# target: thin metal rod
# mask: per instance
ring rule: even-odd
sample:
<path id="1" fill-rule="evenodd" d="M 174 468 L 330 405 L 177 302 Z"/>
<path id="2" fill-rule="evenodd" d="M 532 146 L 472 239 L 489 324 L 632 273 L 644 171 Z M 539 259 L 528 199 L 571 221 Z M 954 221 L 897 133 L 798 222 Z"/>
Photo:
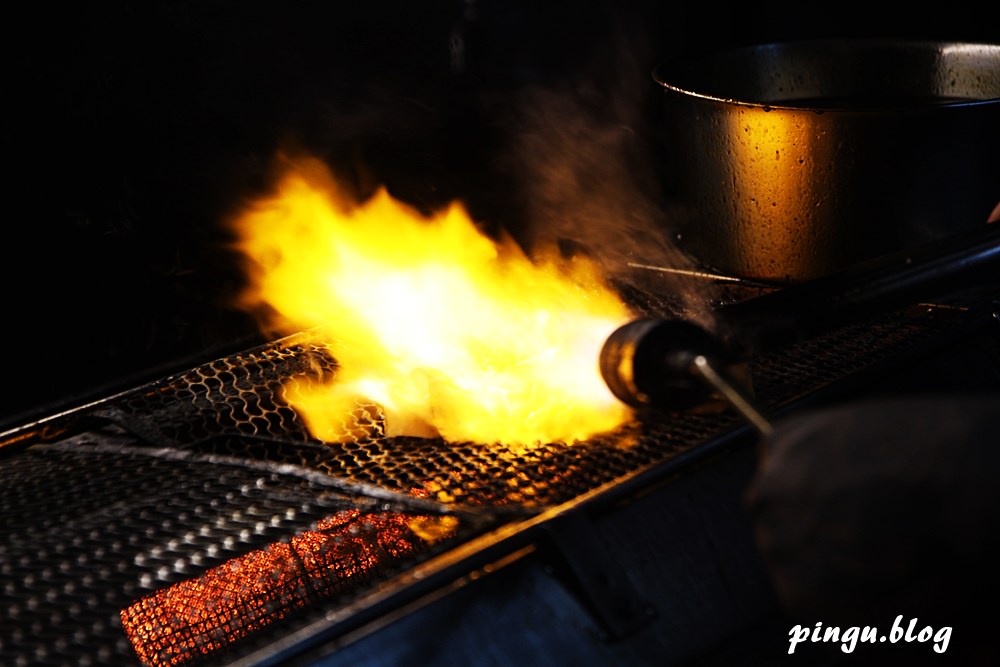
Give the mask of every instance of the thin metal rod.
<path id="1" fill-rule="evenodd" d="M 773 430 L 773 426 L 756 404 L 752 397 L 739 386 L 737 382 L 730 379 L 728 374 L 715 367 L 705 355 L 695 355 L 691 367 L 694 373 L 714 389 L 762 435 L 769 435 Z"/>
<path id="2" fill-rule="evenodd" d="M 749 281 L 742 278 L 719 274 L 700 270 L 686 269 L 658 266 L 629 262 L 627 265 L 631 268 L 637 268 L 660 272 L 714 280 L 720 281 L 745 283 Z"/>

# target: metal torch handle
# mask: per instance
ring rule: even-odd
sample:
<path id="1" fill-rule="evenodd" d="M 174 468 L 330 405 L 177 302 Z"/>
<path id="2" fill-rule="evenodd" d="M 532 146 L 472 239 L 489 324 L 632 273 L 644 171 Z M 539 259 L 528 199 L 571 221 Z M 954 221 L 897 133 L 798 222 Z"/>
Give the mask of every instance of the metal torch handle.
<path id="1" fill-rule="evenodd" d="M 709 358 L 703 355 L 695 355 L 691 365 L 691 371 L 699 377 L 720 395 L 749 423 L 762 435 L 769 435 L 773 429 L 772 424 L 750 394 L 742 389 L 741 385 L 729 376 L 725 370 L 717 367 Z"/>

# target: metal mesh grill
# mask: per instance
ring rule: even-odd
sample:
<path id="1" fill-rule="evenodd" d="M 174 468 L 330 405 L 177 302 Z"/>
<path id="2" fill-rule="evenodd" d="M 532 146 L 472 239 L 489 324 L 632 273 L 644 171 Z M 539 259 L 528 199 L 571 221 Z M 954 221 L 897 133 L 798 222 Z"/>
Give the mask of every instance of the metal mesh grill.
<path id="1" fill-rule="evenodd" d="M 444 548 L 454 536 L 469 536 L 479 528 L 457 517 L 419 513 L 343 494 L 288 474 L 193 458 L 150 456 L 126 437 L 86 434 L 52 445 L 39 445 L 3 460 L 0 505 L 5 533 L 0 546 L 0 569 L 4 582 L 0 597 L 0 655 L 11 665 L 124 664 L 179 664 L 223 648 L 276 621 L 321 602 L 337 603 L 436 549 Z"/>
<path id="2" fill-rule="evenodd" d="M 0 441 L 0 514 L 6 531 L 0 543 L 0 652 L 10 664 L 196 664 L 201 656 L 239 650 L 242 641 L 316 609 L 341 607 L 373 586 L 513 515 L 501 511 L 537 512 L 701 445 L 742 425 L 728 410 L 712 409 L 642 418 L 611 434 L 580 444 L 550 443 L 531 448 L 384 436 L 379 408 L 365 404 L 344 418 L 345 443 L 329 444 L 312 439 L 283 394 L 283 383 L 294 377 L 324 378 L 336 373 L 336 361 L 308 335 L 299 335 L 201 366 L 21 430 Z M 894 316 L 841 331 L 753 363 L 758 398 L 772 407 L 818 389 L 933 337 L 948 325 L 927 318 Z"/>
<path id="3" fill-rule="evenodd" d="M 315 529 L 296 534 L 287 542 L 273 543 L 264 548 L 239 556 L 194 578 L 157 591 L 122 610 L 121 621 L 141 659 L 148 664 L 179 664 L 220 651 L 275 622 L 326 601 L 335 600 L 350 588 L 362 582 L 371 582 L 386 563 L 397 562 L 423 549 L 423 542 L 412 526 L 435 519 L 390 512 L 365 513 L 352 509 L 341 511 L 318 522 Z M 452 526 L 439 517 L 437 523 L 447 533 Z"/>

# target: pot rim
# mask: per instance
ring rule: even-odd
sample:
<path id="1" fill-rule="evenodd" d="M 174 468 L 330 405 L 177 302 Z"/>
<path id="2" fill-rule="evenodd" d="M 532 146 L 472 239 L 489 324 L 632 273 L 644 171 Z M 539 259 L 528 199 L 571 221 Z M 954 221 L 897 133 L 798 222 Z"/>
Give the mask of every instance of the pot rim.
<path id="1" fill-rule="evenodd" d="M 680 55 L 660 61 L 652 70 L 652 80 L 665 92 L 700 100 L 753 109 L 843 113 L 883 111 L 947 109 L 1000 104 L 1000 43 L 869 38 L 809 39 L 765 42 Z M 941 86 L 943 91 L 955 86 L 959 78 L 953 68 L 960 67 L 962 80 L 971 76 L 982 89 L 981 94 L 950 95 L 928 90 L 897 96 L 873 97 L 854 106 L 843 104 L 853 96 L 832 93 L 814 98 L 842 99 L 838 103 L 813 100 L 806 102 L 794 98 L 782 99 L 780 94 L 768 95 L 741 94 L 737 89 L 745 84 L 740 80 L 727 90 L 726 76 L 732 78 L 742 73 L 748 78 L 762 75 L 766 68 L 786 67 L 791 72 L 804 72 L 814 67 L 813 77 L 831 76 L 840 68 L 850 75 L 866 74 L 866 69 L 845 71 L 852 66 L 857 67 L 859 59 L 874 56 L 890 57 L 886 64 L 898 64 L 909 58 L 921 58 L 933 65 L 924 74 L 928 87 Z M 795 88 L 794 81 L 784 83 L 791 89 Z M 770 81 L 760 85 L 779 85 Z"/>

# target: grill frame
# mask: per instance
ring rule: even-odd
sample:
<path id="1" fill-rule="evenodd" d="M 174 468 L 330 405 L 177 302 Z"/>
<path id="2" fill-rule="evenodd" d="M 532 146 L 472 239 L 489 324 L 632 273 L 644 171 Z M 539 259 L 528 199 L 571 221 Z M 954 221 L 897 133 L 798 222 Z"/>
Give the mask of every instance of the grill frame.
<path id="1" fill-rule="evenodd" d="M 236 420 L 218 420 L 219 408 L 209 395 L 232 409 L 232 397 L 250 391 L 258 406 L 277 396 L 282 380 L 297 373 L 333 373 L 336 364 L 310 343 L 316 332 L 302 333 L 232 355 L 9 431 L 0 438 L 0 468 L 6 476 L 12 461 L 41 452 L 51 454 L 100 445 L 95 452 L 110 456 L 144 456 L 150 460 L 212 466 L 212 470 L 242 465 L 251 477 L 276 474 L 321 493 L 332 493 L 351 506 L 365 508 L 379 503 L 405 512 L 455 516 L 468 523 L 458 539 L 429 549 L 416 561 L 390 563 L 384 575 L 363 584 L 339 600 L 325 600 L 296 619 L 249 638 L 226 657 L 241 665 L 283 659 L 339 637 L 364 636 L 371 628 L 472 575 L 527 556 L 552 541 L 549 529 L 563 517 L 600 513 L 701 466 L 721 453 L 753 444 L 754 434 L 720 403 L 672 415 L 645 415 L 609 440 L 577 445 L 553 444 L 530 453 L 482 445 L 403 439 L 380 440 L 376 422 L 355 421 L 366 449 L 344 450 L 375 465 L 398 452 L 438 462 L 381 478 L 352 471 L 335 457 L 292 462 L 266 449 L 275 442 L 251 439 L 277 425 L 290 440 L 277 443 L 321 453 L 284 405 L 272 404 L 277 420 L 263 420 L 247 406 Z M 847 391 L 894 365 L 899 366 L 983 330 L 993 314 L 979 305 L 921 306 L 845 327 L 753 361 L 751 367 L 759 397 L 774 415 Z M 403 482 L 429 474 L 454 474 L 454 456 L 471 458 L 466 471 L 480 470 L 509 484 L 503 472 L 536 471 L 538 488 L 529 498 L 522 493 L 495 501 L 497 488 L 483 483 L 478 494 L 457 494 L 435 477 L 433 486 L 416 493 Z M 584 481 L 563 485 L 545 475 L 562 474 L 576 466 L 583 470 Z M 96 650 L 97 660 L 109 653 L 109 664 L 123 664 L 121 642 Z M 153 577 L 152 590 L 176 583 L 176 576 Z M 296 529 L 305 531 L 323 517 L 314 516 Z M 296 530 L 286 528 L 277 540 L 290 539 Z M 242 545 L 230 557 L 244 553 L 257 543 Z M 846 362 L 841 368 L 830 363 L 831 355 Z M 236 451 L 224 449 L 235 443 L 246 448 Z M 254 371 L 231 373 L 233 366 Z M 5 576 L 24 576 L 12 568 Z M 208 382 L 228 372 L 223 382 Z M 246 467 L 248 459 L 263 465 Z"/>

